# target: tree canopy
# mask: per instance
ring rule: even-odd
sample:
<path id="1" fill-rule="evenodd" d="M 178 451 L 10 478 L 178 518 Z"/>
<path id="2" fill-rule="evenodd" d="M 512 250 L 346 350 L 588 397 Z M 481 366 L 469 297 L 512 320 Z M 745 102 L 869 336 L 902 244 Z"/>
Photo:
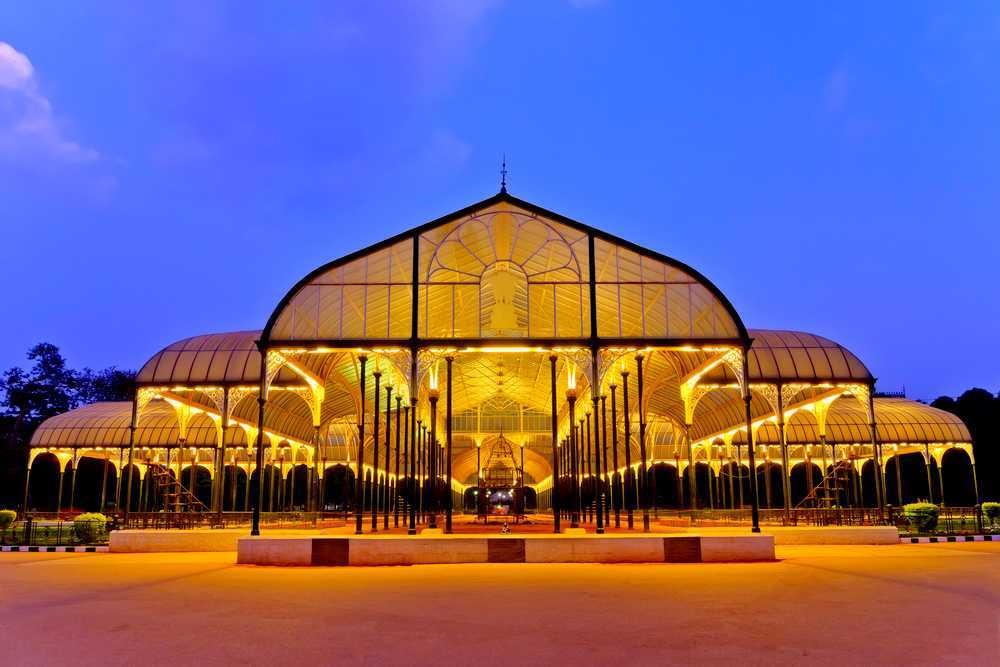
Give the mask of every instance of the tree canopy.
<path id="1" fill-rule="evenodd" d="M 995 395 L 983 388 L 974 388 L 966 391 L 958 397 L 941 396 L 932 402 L 932 406 L 958 415 L 966 424 L 972 436 L 974 453 L 981 486 L 981 492 L 984 499 L 1000 499 L 1000 393 Z"/>
<path id="2" fill-rule="evenodd" d="M 0 376 L 0 507 L 16 502 L 12 495 L 23 477 L 27 458 L 27 445 L 36 427 L 47 418 L 68 411 L 81 405 L 101 401 L 115 401 L 132 400 L 135 388 L 135 371 L 119 369 L 113 366 L 100 370 L 85 368 L 79 370 L 71 369 L 57 347 L 50 343 L 40 343 L 28 350 L 27 359 L 30 363 L 29 368 L 11 367 Z"/>

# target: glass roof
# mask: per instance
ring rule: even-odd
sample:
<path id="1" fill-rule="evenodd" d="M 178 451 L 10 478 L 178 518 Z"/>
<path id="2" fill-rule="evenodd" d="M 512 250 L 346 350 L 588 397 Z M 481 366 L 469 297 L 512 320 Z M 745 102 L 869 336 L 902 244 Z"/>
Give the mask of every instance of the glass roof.
<path id="1" fill-rule="evenodd" d="M 711 283 L 683 264 L 503 193 L 319 268 L 294 287 L 276 309 L 263 333 L 267 340 L 286 347 L 315 342 L 402 341 L 415 335 L 425 340 L 540 339 L 587 339 L 591 334 L 591 286 L 596 294 L 596 334 L 602 338 L 627 339 L 725 340 L 740 343 L 746 335 L 733 307 Z M 418 299 L 416 327 L 412 320 L 414 290 Z"/>

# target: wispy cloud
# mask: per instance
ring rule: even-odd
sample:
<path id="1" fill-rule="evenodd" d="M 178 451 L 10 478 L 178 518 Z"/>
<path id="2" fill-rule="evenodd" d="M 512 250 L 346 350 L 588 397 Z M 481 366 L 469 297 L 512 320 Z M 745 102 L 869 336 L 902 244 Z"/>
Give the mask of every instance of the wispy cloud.
<path id="1" fill-rule="evenodd" d="M 36 71 L 27 56 L 6 42 L 0 42 L 0 156 L 20 160 L 41 158 L 58 162 L 78 164 L 97 160 L 101 157 L 97 151 L 85 147 L 66 137 L 49 100 L 41 91 Z"/>

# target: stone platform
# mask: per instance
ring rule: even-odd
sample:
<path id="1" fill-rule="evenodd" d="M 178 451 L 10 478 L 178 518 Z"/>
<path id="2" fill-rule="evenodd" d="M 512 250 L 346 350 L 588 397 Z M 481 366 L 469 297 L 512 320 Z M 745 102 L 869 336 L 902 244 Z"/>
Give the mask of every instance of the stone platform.
<path id="1" fill-rule="evenodd" d="M 460 535 L 409 536 L 387 535 L 335 536 L 274 536 L 242 537 L 238 539 L 237 560 L 238 564 L 289 566 L 360 566 L 477 563 L 676 563 L 771 561 L 775 559 L 774 537 L 769 535 L 591 535 L 517 535 L 495 536 Z"/>

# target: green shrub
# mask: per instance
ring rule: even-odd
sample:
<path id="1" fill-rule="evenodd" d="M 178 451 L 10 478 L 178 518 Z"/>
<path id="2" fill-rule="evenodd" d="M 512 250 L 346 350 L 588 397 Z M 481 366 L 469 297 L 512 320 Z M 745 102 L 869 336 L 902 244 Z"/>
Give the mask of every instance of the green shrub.
<path id="1" fill-rule="evenodd" d="M 6 530 L 11 526 L 16 519 L 17 513 L 12 510 L 0 510 L 0 530 Z"/>
<path id="2" fill-rule="evenodd" d="M 904 504 L 904 515 L 914 532 L 929 532 L 935 529 L 938 521 L 939 509 L 935 504 L 923 502 Z"/>
<path id="3" fill-rule="evenodd" d="M 107 540 L 107 518 L 102 513 L 84 513 L 75 517 L 73 521 L 73 527 L 75 535 L 80 542 L 89 543 L 101 542 Z"/>
<path id="4" fill-rule="evenodd" d="M 983 514 L 989 521 L 991 525 L 997 524 L 1000 519 L 1000 502 L 984 502 L 981 507 Z M 2 520 L 0 520 L 0 526 L 2 526 Z"/>

